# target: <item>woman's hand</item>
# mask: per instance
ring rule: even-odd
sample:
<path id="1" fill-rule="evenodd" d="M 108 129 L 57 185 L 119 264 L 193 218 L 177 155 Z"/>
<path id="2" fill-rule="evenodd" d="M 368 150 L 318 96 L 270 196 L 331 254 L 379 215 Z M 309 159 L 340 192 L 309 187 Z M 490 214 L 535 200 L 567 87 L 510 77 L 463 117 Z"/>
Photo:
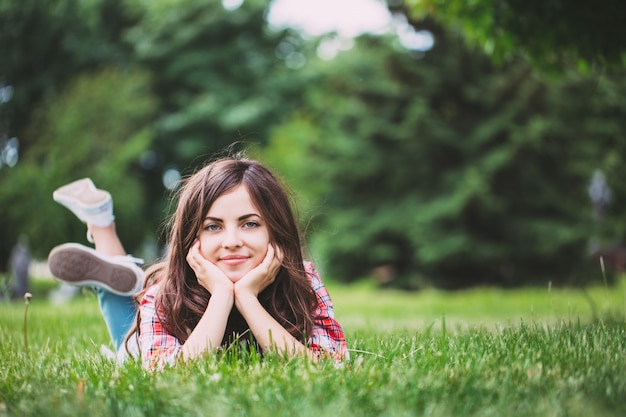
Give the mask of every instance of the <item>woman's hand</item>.
<path id="1" fill-rule="evenodd" d="M 204 258 L 200 252 L 200 241 L 196 240 L 189 250 L 186 259 L 188 263 L 195 273 L 199 284 L 207 290 L 212 295 L 219 293 L 228 292 L 232 294 L 234 291 L 234 286 L 232 282 L 215 264 Z"/>
<path id="2" fill-rule="evenodd" d="M 271 244 L 269 244 L 265 257 L 261 263 L 243 276 L 240 280 L 236 282 L 234 290 L 236 298 L 245 295 L 252 295 L 256 298 L 258 294 L 274 282 L 281 266 L 282 260 L 282 252 Z"/>

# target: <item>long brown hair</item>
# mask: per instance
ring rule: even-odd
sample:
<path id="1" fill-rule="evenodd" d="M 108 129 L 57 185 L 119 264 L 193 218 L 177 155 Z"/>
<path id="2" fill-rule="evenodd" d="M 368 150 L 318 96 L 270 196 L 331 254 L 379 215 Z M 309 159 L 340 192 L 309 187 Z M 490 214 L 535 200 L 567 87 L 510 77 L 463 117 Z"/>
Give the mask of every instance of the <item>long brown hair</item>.
<path id="1" fill-rule="evenodd" d="M 240 185 L 245 186 L 252 200 L 268 227 L 270 242 L 282 251 L 284 258 L 278 274 L 274 282 L 258 295 L 263 307 L 293 336 L 304 343 L 311 332 L 316 299 L 305 272 L 303 263 L 301 238 L 286 189 L 272 173 L 259 162 L 239 157 L 220 159 L 205 166 L 185 181 L 179 190 L 177 207 L 168 224 L 167 252 L 164 259 L 147 270 L 144 288 L 135 298 L 139 301 L 149 286 L 158 283 L 160 287 L 156 297 L 156 306 L 160 321 L 166 331 L 178 339 L 181 344 L 185 342 L 205 311 L 210 297 L 208 291 L 199 284 L 194 272 L 185 259 L 202 225 L 204 217 L 217 198 Z M 222 343 L 226 344 L 234 338 L 249 340 L 248 326 L 233 306 Z M 134 330 L 139 332 L 139 312 Z"/>

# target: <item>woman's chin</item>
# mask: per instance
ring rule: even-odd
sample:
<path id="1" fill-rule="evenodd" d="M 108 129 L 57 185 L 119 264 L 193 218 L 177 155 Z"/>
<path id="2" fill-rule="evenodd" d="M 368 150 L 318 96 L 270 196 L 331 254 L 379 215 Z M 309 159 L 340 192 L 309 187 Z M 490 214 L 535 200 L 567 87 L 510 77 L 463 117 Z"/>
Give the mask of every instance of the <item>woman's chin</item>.
<path id="1" fill-rule="evenodd" d="M 238 267 L 224 268 L 220 268 L 224 273 L 229 280 L 233 283 L 235 283 L 242 279 L 249 271 L 250 273 L 251 268 L 241 265 Z"/>
<path id="2" fill-rule="evenodd" d="M 228 276 L 228 277 L 231 281 L 234 284 L 238 282 L 242 277 L 243 276 L 237 275 L 235 276 Z"/>

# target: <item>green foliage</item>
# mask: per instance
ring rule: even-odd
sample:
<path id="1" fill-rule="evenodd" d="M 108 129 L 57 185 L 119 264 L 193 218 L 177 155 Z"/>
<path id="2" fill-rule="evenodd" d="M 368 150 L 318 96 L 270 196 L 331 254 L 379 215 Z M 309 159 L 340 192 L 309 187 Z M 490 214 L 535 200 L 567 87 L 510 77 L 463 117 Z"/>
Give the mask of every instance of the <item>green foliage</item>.
<path id="1" fill-rule="evenodd" d="M 404 0 L 403 5 L 391 8 L 402 8 L 416 21 L 430 15 L 450 28 L 458 29 L 473 43 L 477 44 L 497 61 L 502 62 L 520 54 L 525 55 L 539 68 L 560 71 L 572 65 L 585 72 L 605 69 L 622 72 L 626 56 L 626 36 L 619 23 L 626 10 L 624 3 L 613 0 L 603 0 L 591 3 L 579 0 L 564 3 L 556 0 L 483 0 L 477 1 L 455 0 Z M 394 6 L 400 2 L 389 2 Z"/>
<path id="2" fill-rule="evenodd" d="M 515 415 L 622 416 L 626 411 L 623 399 L 626 394 L 624 344 L 626 329 L 623 321 L 607 319 L 590 322 L 583 318 L 551 324 L 536 321 L 490 328 L 473 324 L 457 328 L 440 319 L 433 325 L 389 332 L 384 328 L 363 324 L 346 328 L 352 358 L 339 369 L 328 363 L 313 364 L 302 359 L 286 360 L 272 355 L 262 358 L 258 356 L 214 355 L 155 373 L 144 372 L 134 361 L 119 367 L 101 356 L 97 350 L 108 338 L 95 297 L 91 296 L 58 307 L 34 298 L 29 310 L 29 353 L 23 350 L 23 303 L 0 304 L 0 359 L 1 363 L 0 410 L 5 415 L 111 416 L 128 415 L 172 416 L 204 416 L 208 414 L 224 416 L 319 416 L 323 414 L 377 416 L 438 416 Z M 380 312 L 377 292 L 371 290 L 369 297 L 342 311 L 356 317 L 360 311 Z M 334 298 L 337 308 L 349 297 L 350 287 L 341 290 L 343 296 Z M 420 295 L 402 293 L 401 297 L 414 297 L 413 306 Z M 399 309 L 393 318 L 401 319 L 406 315 Z"/>
<path id="3" fill-rule="evenodd" d="M 123 241 L 128 242 L 128 251 L 138 248 L 146 231 L 147 220 L 144 214 L 147 204 L 135 173 L 141 155 L 150 147 L 153 135 L 145 122 L 151 119 L 156 108 L 155 100 L 148 92 L 150 78 L 143 72 L 110 69 L 80 77 L 57 98 L 40 109 L 33 135 L 39 137 L 39 145 L 24 156 L 23 160 L 0 178 L 0 203 L 5 214 L 2 219 L 3 244 L 11 245 L 21 233 L 29 236 L 34 255 L 40 258 L 45 257 L 52 246 L 69 241 L 84 241 L 85 229 L 70 212 L 52 201 L 52 192 L 59 186 L 82 177 L 91 177 L 98 186 L 104 189 L 113 190 L 115 210 L 124 227 L 118 231 Z"/>
<path id="4" fill-rule="evenodd" d="M 496 70 L 487 57 L 468 50 L 460 40 L 442 31 L 433 50 L 420 59 L 404 50 L 396 50 L 382 38 L 361 38 L 356 47 L 325 65 L 308 90 L 304 110 L 274 132 L 270 146 L 262 154 L 309 198 L 323 213 L 314 226 L 312 240 L 319 249 L 331 275 L 350 281 L 376 272 L 384 279 L 394 279 L 393 285 L 415 288 L 430 282 L 443 287 L 459 287 L 484 282 L 511 285 L 532 282 L 570 283 L 589 279 L 587 258 L 587 244 L 592 232 L 591 207 L 586 188 L 595 168 L 606 169 L 620 159 L 612 150 L 623 149 L 624 101 L 614 94 L 624 89 L 622 80 L 597 80 L 574 75 L 549 83 L 520 61 Z"/>
<path id="5" fill-rule="evenodd" d="M 9 104 L 9 120 L 1 120 L 0 129 L 7 128 L 9 135 L 19 137 L 22 153 L 37 143 L 37 138 L 26 135 L 24 131 L 29 125 L 32 111 L 40 105 L 40 100 L 51 99 L 75 76 L 83 71 L 93 70 L 102 65 L 120 64 L 128 61 L 130 48 L 122 43 L 123 32 L 137 19 L 136 12 L 126 8 L 125 3 L 115 0 L 95 0 L 84 2 L 53 0 L 43 2 L 36 0 L 0 0 L 0 50 L 2 54 L 0 61 L 0 82 L 14 87 L 14 97 Z"/>
<path id="6" fill-rule="evenodd" d="M 284 60 L 276 56 L 279 45 L 287 43 L 297 49 L 302 41 L 296 34 L 285 31 L 274 32 L 267 28 L 264 18 L 267 2 L 257 0 L 245 2 L 236 10 L 226 10 L 220 2 L 209 2 L 198 0 L 156 2 L 146 9 L 145 17 L 129 34 L 128 38 L 134 47 L 138 59 L 154 76 L 154 92 L 160 99 L 159 117 L 155 147 L 159 159 L 152 172 L 159 173 L 169 166 L 191 169 L 204 162 L 206 158 L 236 141 L 264 142 L 270 126 L 280 120 L 293 105 L 298 83 L 294 77 L 295 72 L 287 67 Z M 159 183 L 153 183 L 152 187 L 161 194 Z"/>

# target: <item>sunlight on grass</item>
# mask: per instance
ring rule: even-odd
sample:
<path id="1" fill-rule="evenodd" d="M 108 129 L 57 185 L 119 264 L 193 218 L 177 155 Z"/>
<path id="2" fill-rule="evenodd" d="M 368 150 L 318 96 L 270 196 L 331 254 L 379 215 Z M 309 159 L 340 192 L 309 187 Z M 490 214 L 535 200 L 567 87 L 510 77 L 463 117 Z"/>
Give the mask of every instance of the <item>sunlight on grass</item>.
<path id="1" fill-rule="evenodd" d="M 364 282 L 349 286 L 342 285 L 331 282 L 327 283 L 334 303 L 336 315 L 346 328 L 356 328 L 373 326 L 379 331 L 388 331 L 400 329 L 417 329 L 436 323 L 440 323 L 443 316 L 452 327 L 463 327 L 483 325 L 530 323 L 536 321 L 551 323 L 561 321 L 591 320 L 598 316 L 610 314 L 624 319 L 626 311 L 626 280 L 622 279 L 616 287 L 608 288 L 599 286 L 586 289 L 558 288 L 529 288 L 509 290 L 496 288 L 480 288 L 451 292 L 440 291 L 433 289 L 412 293 L 395 290 L 376 290 L 373 283 Z"/>

